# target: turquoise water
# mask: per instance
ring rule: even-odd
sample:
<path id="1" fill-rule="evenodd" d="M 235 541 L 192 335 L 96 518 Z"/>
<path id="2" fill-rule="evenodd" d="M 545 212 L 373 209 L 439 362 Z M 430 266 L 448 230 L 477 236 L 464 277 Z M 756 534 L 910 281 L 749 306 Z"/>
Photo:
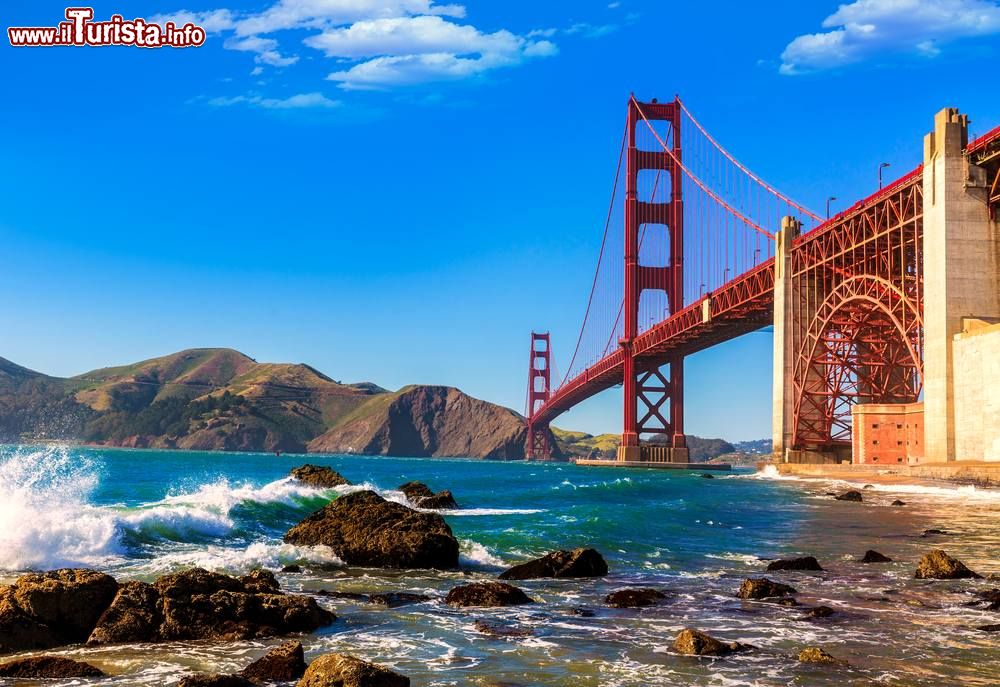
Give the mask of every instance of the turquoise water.
<path id="1" fill-rule="evenodd" d="M 939 544 L 981 572 L 1000 571 L 997 493 L 969 488 L 882 487 L 866 492 L 866 504 L 837 503 L 824 494 L 832 485 L 789 481 L 745 473 L 702 479 L 700 473 L 582 468 L 571 465 L 460 460 L 153 451 L 50 447 L 0 447 L 0 576 L 8 581 L 24 570 L 83 564 L 119 577 L 147 579 L 194 564 L 228 573 L 299 563 L 304 574 L 278 574 L 287 591 L 418 591 L 437 597 L 435 601 L 388 610 L 318 595 L 341 618 L 332 626 L 302 639 L 309 654 L 345 650 L 394 667 L 420 685 L 483 685 L 500 682 L 534 685 L 780 685 L 887 684 L 891 685 L 994 684 L 1000 661 L 996 638 L 973 627 L 1000 621 L 1000 615 L 969 607 L 970 590 L 990 587 L 990 582 L 926 582 L 910 579 L 920 553 Z M 411 479 L 453 491 L 462 509 L 443 513 L 461 544 L 463 570 L 448 572 L 347 569 L 329 549 L 286 546 L 280 538 L 290 526 L 350 488 L 318 491 L 286 477 L 291 468 L 308 461 L 332 466 L 358 485 L 405 503 L 396 486 Z M 592 546 L 604 553 L 612 572 L 605 580 L 519 582 L 539 604 L 507 609 L 458 611 L 438 599 L 458 583 L 494 577 L 506 566 L 557 548 Z M 101 684 L 172 684 L 185 670 L 236 670 L 275 642 L 189 643 L 139 647 L 72 648 L 57 652 L 89 660 L 115 676 Z M 802 621 L 803 609 L 740 601 L 733 596 L 745 575 L 762 572 L 769 557 L 815 554 L 829 572 L 772 574 L 798 587 L 802 604 L 833 606 L 839 614 L 823 621 Z M 673 636 L 687 625 L 758 646 L 759 651 L 719 660 L 697 660 L 670 653 Z M 604 594 L 625 586 L 650 586 L 674 592 L 669 602 L 650 610 L 617 610 L 603 606 Z M 830 667 L 803 666 L 794 657 L 806 645 L 820 645 L 849 664 Z M 531 631 L 528 637 L 494 639 L 473 628 L 480 618 Z M 872 547 L 899 561 L 884 566 L 863 566 L 852 561 Z M 919 537 L 930 526 L 955 532 L 942 543 Z M 905 509 L 887 506 L 897 496 L 909 502 Z"/>

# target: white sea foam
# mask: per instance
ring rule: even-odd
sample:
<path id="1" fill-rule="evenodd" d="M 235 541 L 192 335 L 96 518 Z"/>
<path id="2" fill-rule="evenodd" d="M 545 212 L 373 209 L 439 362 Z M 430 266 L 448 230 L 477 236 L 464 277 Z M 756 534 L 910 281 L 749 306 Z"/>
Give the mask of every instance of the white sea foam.
<path id="1" fill-rule="evenodd" d="M 462 539 L 460 542 L 460 561 L 463 567 L 503 567 L 507 564 L 492 552 L 489 548 L 479 543 L 469 539 Z"/>
<path id="2" fill-rule="evenodd" d="M 233 574 L 244 573 L 257 568 L 280 568 L 289 564 L 315 564 L 342 567 L 344 563 L 329 547 L 323 546 L 306 547 L 280 543 L 256 542 L 244 548 L 234 548 L 214 545 L 191 547 L 169 552 L 139 566 L 140 571 L 145 574 L 163 574 L 174 570 L 195 566 L 214 571 Z"/>

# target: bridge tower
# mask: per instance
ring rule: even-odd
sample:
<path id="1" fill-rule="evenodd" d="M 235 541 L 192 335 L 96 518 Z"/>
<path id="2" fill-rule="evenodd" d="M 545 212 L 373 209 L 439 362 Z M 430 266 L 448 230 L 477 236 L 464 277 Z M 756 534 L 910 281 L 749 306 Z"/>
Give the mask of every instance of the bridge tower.
<path id="1" fill-rule="evenodd" d="M 525 453 L 526 459 L 545 460 L 552 458 L 551 434 L 547 423 L 534 423 L 534 417 L 538 407 L 548 401 L 551 391 L 551 346 L 549 333 L 532 332 L 530 348 L 527 417 L 527 431 Z"/>
<path id="2" fill-rule="evenodd" d="M 683 356 L 677 355 L 669 358 L 664 367 L 638 360 L 633 352 L 633 345 L 639 333 L 638 319 L 640 300 L 643 291 L 656 290 L 665 292 L 670 315 L 683 309 L 683 218 L 682 175 L 674 161 L 681 161 L 681 127 L 682 109 L 679 99 L 666 103 L 651 102 L 641 103 L 630 97 L 627 116 L 626 190 L 624 213 L 624 329 L 620 344 L 624 357 L 623 396 L 623 432 L 617 460 L 638 461 L 648 457 L 649 449 L 640 445 L 643 435 L 665 435 L 667 446 L 654 448 L 659 458 L 674 462 L 688 462 L 683 425 L 683 403 L 684 383 Z M 662 225 L 668 238 L 667 264 L 659 266 L 639 264 L 640 232 L 643 225 Z M 637 147 L 636 129 L 641 119 L 643 127 L 649 122 L 668 122 L 673 154 L 665 150 L 642 150 Z M 670 200 L 665 202 L 638 198 L 638 179 L 641 171 L 651 170 L 668 175 L 670 183 Z"/>

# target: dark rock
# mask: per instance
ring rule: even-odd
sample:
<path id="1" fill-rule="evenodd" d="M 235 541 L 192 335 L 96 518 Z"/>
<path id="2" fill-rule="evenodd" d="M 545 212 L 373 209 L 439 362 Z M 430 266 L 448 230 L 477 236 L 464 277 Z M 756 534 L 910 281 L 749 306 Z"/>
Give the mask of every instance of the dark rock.
<path id="1" fill-rule="evenodd" d="M 404 592 L 390 592 L 373 594 L 368 597 L 368 601 L 373 604 L 393 608 L 401 606 L 429 601 L 432 597 L 423 594 Z"/>
<path id="2" fill-rule="evenodd" d="M 431 496 L 423 499 L 418 503 L 420 508 L 436 510 L 451 510 L 459 507 L 450 490 L 445 490 Z"/>
<path id="3" fill-rule="evenodd" d="M 861 489 L 868 490 L 874 489 L 874 485 L 872 484 L 865 484 Z"/>
<path id="4" fill-rule="evenodd" d="M 105 676 L 104 672 L 89 664 L 61 657 L 39 656 L 35 657 L 24 658 L 0 664 L 0 677 L 11 678 L 38 678 L 47 679 L 88 678 Z"/>
<path id="5" fill-rule="evenodd" d="M 484 607 L 498 607 L 534 603 L 523 591 L 511 585 L 499 582 L 478 582 L 453 588 L 444 599 L 447 604 L 463 607 L 473 606 Z"/>
<path id="6" fill-rule="evenodd" d="M 980 605 L 986 610 L 995 611 L 1000 610 L 1000 589 L 993 589 L 975 593 L 979 600 L 969 605 Z"/>
<path id="7" fill-rule="evenodd" d="M 827 496 L 837 496 L 836 492 L 833 492 L 829 491 L 824 493 Z"/>
<path id="8" fill-rule="evenodd" d="M 310 464 L 306 464 L 291 470 L 291 476 L 300 481 L 311 486 L 322 488 L 332 488 L 351 484 L 351 482 L 332 469 L 327 467 Z"/>
<path id="9" fill-rule="evenodd" d="M 891 503 L 891 506 L 898 507 L 904 506 L 908 504 L 905 502 L 901 500 L 897 499 Z"/>
<path id="10" fill-rule="evenodd" d="M 271 649 L 261 658 L 253 662 L 237 674 L 254 682 L 281 681 L 290 681 L 299 679 L 306 670 L 303 646 L 299 641 L 289 641 Z"/>
<path id="11" fill-rule="evenodd" d="M 398 488 L 414 505 L 418 504 L 420 500 L 433 496 L 434 492 L 424 483 L 417 481 L 410 481 L 399 486 Z"/>
<path id="12" fill-rule="evenodd" d="M 783 559 L 772 561 L 767 567 L 767 571 L 822 571 L 824 570 L 820 565 L 815 557 L 809 556 L 791 559 Z"/>
<path id="13" fill-rule="evenodd" d="M 722 656 L 752 648 L 739 642 L 725 643 L 697 630 L 686 628 L 679 633 L 675 639 L 673 647 L 676 652 L 686 655 L 709 656 Z"/>
<path id="14" fill-rule="evenodd" d="M 706 473 L 704 473 L 700 475 L 701 478 L 706 479 L 714 479 L 713 475 Z"/>
<path id="15" fill-rule="evenodd" d="M 829 606 L 820 605 L 807 610 L 803 616 L 806 619 L 817 619 L 830 617 L 837 612 Z"/>
<path id="16" fill-rule="evenodd" d="M 836 663 L 838 660 L 822 649 L 817 647 L 807 647 L 800 652 L 798 656 L 798 661 L 806 663 Z"/>
<path id="17" fill-rule="evenodd" d="M 302 568 L 297 564 L 290 564 L 285 566 L 281 570 L 281 572 L 286 573 L 302 573 Z"/>
<path id="18" fill-rule="evenodd" d="M 413 481 L 402 484 L 399 488 L 414 506 L 427 509 L 457 509 L 458 505 L 453 496 L 451 491 L 445 490 L 435 494 L 428 486 L 420 482 Z"/>
<path id="19" fill-rule="evenodd" d="M 346 654 L 325 654 L 312 661 L 295 687 L 409 687 L 410 679 L 381 666 L 367 662 Z"/>
<path id="20" fill-rule="evenodd" d="M 1000 624 L 990 624 L 986 625 L 977 626 L 976 629 L 985 632 L 993 633 L 994 632 L 1000 632 Z"/>
<path id="21" fill-rule="evenodd" d="M 867 550 L 866 552 L 859 562 L 864 563 L 885 563 L 892 562 L 892 559 L 874 550 Z"/>
<path id="22" fill-rule="evenodd" d="M 763 600 L 776 605 L 788 607 L 796 607 L 801 604 L 794 598 L 790 597 L 782 597 L 778 598 L 768 598 Z"/>
<path id="23" fill-rule="evenodd" d="M 89 644 L 152 642 L 158 638 L 159 629 L 163 619 L 158 591 L 151 585 L 140 581 L 130 581 L 121 585 L 112 603 L 100 617 L 88 640 Z"/>
<path id="24" fill-rule="evenodd" d="M 452 569 L 458 566 L 458 543 L 444 519 L 438 514 L 417 512 L 400 504 L 387 501 L 372 491 L 361 491 L 338 498 L 288 531 L 283 540 L 298 545 L 327 545 L 348 565 L 391 568 L 419 568 Z"/>
<path id="25" fill-rule="evenodd" d="M 323 589 L 316 593 L 320 596 L 359 602 L 362 603 L 369 603 L 369 595 L 361 593 L 349 592 L 330 591 Z"/>
<path id="26" fill-rule="evenodd" d="M 176 687 L 255 687 L 255 683 L 238 675 L 195 673 L 183 677 Z"/>
<path id="27" fill-rule="evenodd" d="M 484 620 L 476 620 L 475 627 L 478 632 L 491 636 L 498 637 L 522 637 L 531 636 L 533 633 L 530 628 L 523 628 L 497 622 Z"/>
<path id="28" fill-rule="evenodd" d="M 80 569 L 61 569 L 48 572 L 23 575 L 13 585 L 0 588 L 0 651 L 9 652 L 32 649 L 49 648 L 65 644 L 84 642 L 100 616 L 109 605 L 117 592 L 118 585 L 112 577 L 92 570 Z"/>
<path id="29" fill-rule="evenodd" d="M 90 636 L 89 643 L 96 644 L 138 641 L 204 639 L 242 639 L 266 637 L 294 632 L 308 632 L 331 623 L 336 616 L 320 607 L 312 597 L 282 594 L 278 589 L 272 573 L 265 571 L 256 571 L 241 578 L 217 574 L 198 568 L 193 568 L 186 571 L 162 577 L 153 584 L 131 583 L 124 585 L 106 612 L 101 617 Z"/>
<path id="30" fill-rule="evenodd" d="M 946 535 L 950 534 L 945 530 L 937 529 L 931 528 L 933 529 L 928 529 L 924 530 L 922 536 L 927 537 L 939 535 Z"/>
<path id="31" fill-rule="evenodd" d="M 767 578 L 747 578 L 742 583 L 738 593 L 738 597 L 745 600 L 756 600 L 786 596 L 797 593 L 795 589 L 788 585 L 775 582 Z"/>
<path id="32" fill-rule="evenodd" d="M 923 556 L 919 562 L 915 574 L 915 578 L 922 579 L 948 579 L 981 578 L 981 576 L 967 568 L 962 562 L 949 556 L 942 550 L 932 550 Z"/>
<path id="33" fill-rule="evenodd" d="M 591 548 L 579 548 L 571 551 L 563 550 L 551 552 L 542 557 L 512 567 L 500 574 L 499 579 L 510 580 L 520 580 L 542 578 L 571 578 L 602 577 L 608 574 L 607 564 L 599 552 Z"/>
<path id="34" fill-rule="evenodd" d="M 849 490 L 845 492 L 834 497 L 836 500 L 845 501 L 858 502 L 862 502 L 863 498 L 861 492 L 854 490 Z"/>
<path id="35" fill-rule="evenodd" d="M 590 609 L 582 608 L 572 608 L 572 614 L 580 617 L 584 617 L 588 618 L 593 617 L 596 615 L 594 611 Z"/>
<path id="36" fill-rule="evenodd" d="M 611 607 L 620 608 L 635 608 L 652 606 L 667 598 L 667 595 L 657 589 L 641 588 L 643 589 L 624 589 L 615 591 L 609 594 L 605 598 L 605 603 Z"/>

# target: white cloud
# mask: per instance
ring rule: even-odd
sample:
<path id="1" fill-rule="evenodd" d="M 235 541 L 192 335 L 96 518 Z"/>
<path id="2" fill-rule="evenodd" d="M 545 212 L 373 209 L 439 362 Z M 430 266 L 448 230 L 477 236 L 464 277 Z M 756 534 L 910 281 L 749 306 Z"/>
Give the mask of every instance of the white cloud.
<path id="1" fill-rule="evenodd" d="M 221 9 L 204 12 L 198 12 L 183 10 L 170 14 L 159 14 L 150 18 L 150 22 L 162 25 L 171 20 L 175 25 L 180 26 L 190 23 L 202 27 L 209 33 L 217 33 L 235 28 L 235 17 L 233 11 L 226 9 Z"/>
<path id="2" fill-rule="evenodd" d="M 599 38 L 619 30 L 619 26 L 615 24 L 594 25 L 589 23 L 581 22 L 572 25 L 565 29 L 565 33 L 570 34 L 579 34 L 588 38 Z"/>
<path id="3" fill-rule="evenodd" d="M 454 17 L 463 17 L 466 9 L 460 5 L 437 5 L 431 0 L 280 0 L 276 4 L 260 13 L 248 16 L 239 21 L 236 26 L 237 33 L 242 35 L 263 34 L 294 28 L 320 28 L 327 25 L 341 25 L 366 20 L 418 15 L 440 15 Z"/>
<path id="4" fill-rule="evenodd" d="M 299 56 L 284 56 L 276 50 L 266 50 L 255 57 L 255 62 L 277 67 L 283 67 L 292 65 L 299 61 Z"/>
<path id="5" fill-rule="evenodd" d="M 231 97 L 220 97 L 209 99 L 207 104 L 217 107 L 225 107 L 244 104 L 250 106 L 282 110 L 315 108 L 330 109 L 342 106 L 342 101 L 330 99 L 318 92 L 297 94 L 284 99 L 268 98 L 257 95 L 243 95 Z"/>
<path id="6" fill-rule="evenodd" d="M 982 36 L 1000 32 L 1000 5 L 992 0 L 857 0 L 849 4 L 842 5 L 821 23 L 826 32 L 802 35 L 789 42 L 782 55 L 781 74 L 792 74 L 825 69 L 860 62 L 877 54 L 909 53 L 932 57 L 940 53 L 940 44 L 964 37 Z"/>

